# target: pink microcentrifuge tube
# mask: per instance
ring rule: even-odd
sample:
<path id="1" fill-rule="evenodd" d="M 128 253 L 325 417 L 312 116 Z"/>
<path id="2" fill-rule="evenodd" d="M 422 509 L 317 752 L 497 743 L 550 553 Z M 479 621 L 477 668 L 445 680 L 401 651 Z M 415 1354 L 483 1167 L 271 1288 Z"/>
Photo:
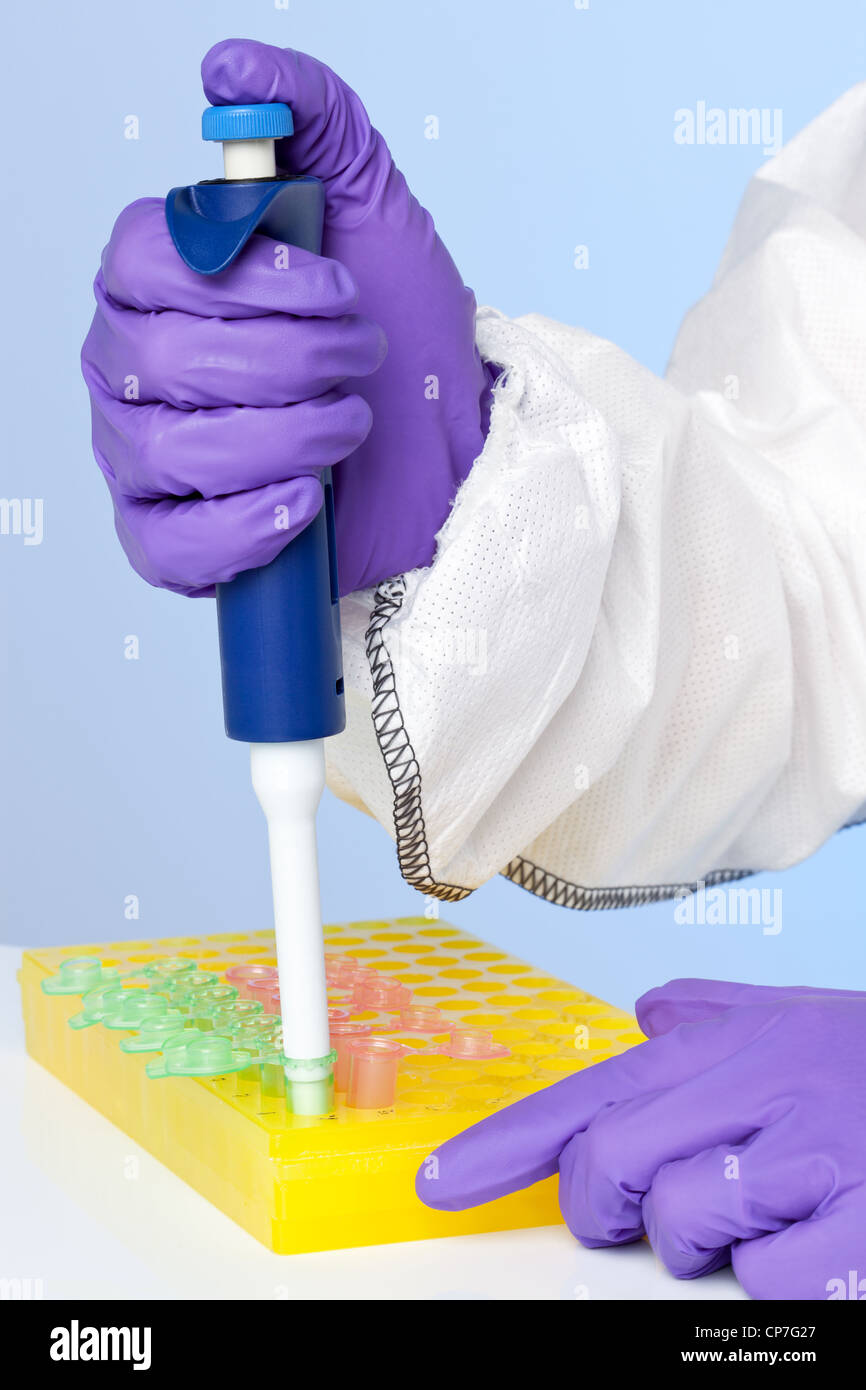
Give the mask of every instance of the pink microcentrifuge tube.
<path id="1" fill-rule="evenodd" d="M 353 1040 L 348 1044 L 349 1062 L 349 1072 L 346 1103 L 350 1108 L 367 1109 L 383 1109 L 393 1105 L 396 1097 L 396 1084 L 398 1064 L 405 1051 L 399 1043 L 380 1037 Z"/>
<path id="2" fill-rule="evenodd" d="M 341 984 L 351 990 L 354 996 L 362 985 L 367 983 L 376 979 L 375 973 L 363 967 L 358 966 L 350 972 L 348 972 L 341 978 Z"/>
<path id="3" fill-rule="evenodd" d="M 448 1043 L 441 1048 L 442 1053 L 456 1060 L 487 1060 L 510 1055 L 510 1050 L 505 1046 L 495 1043 L 491 1032 L 485 1029 L 474 1027 L 454 1028 Z"/>
<path id="4" fill-rule="evenodd" d="M 325 955 L 326 978 L 329 984 L 341 985 L 348 984 L 353 973 L 362 968 L 356 958 L 347 956 L 333 956 Z"/>
<path id="5" fill-rule="evenodd" d="M 406 1031 L 424 1033 L 435 1033 L 452 1032 L 454 1025 L 441 1010 L 435 1007 L 419 1005 L 414 1005 L 400 1009 L 399 1022 L 400 1028 Z"/>
<path id="6" fill-rule="evenodd" d="M 267 992 L 256 996 L 262 999 L 264 1007 L 264 1013 L 280 1016 L 280 989 L 278 985 L 274 987 L 271 981 Z"/>
<path id="7" fill-rule="evenodd" d="M 274 978 L 269 976 L 253 979 L 246 982 L 246 998 L 256 1000 L 262 1004 L 264 1012 L 268 1012 L 272 995 L 279 992 L 279 988 Z"/>
<path id="8" fill-rule="evenodd" d="M 357 1006 L 363 1009 L 390 1010 L 395 1011 L 403 1008 L 411 1002 L 412 991 L 395 979 L 383 976 L 377 977 L 372 973 L 370 977 L 355 984 L 354 991 L 354 999 Z"/>
<path id="9" fill-rule="evenodd" d="M 233 966 L 225 972 L 225 980 L 237 987 L 239 998 L 261 998 L 261 996 L 253 995 L 249 992 L 250 985 L 255 982 L 267 980 L 273 985 L 277 983 L 278 973 L 276 967 L 264 965 L 247 964 Z"/>
<path id="10" fill-rule="evenodd" d="M 332 953 L 326 952 L 324 957 L 326 978 L 330 983 L 336 975 L 342 970 L 343 961 L 349 958 Z"/>
<path id="11" fill-rule="evenodd" d="M 351 1022 L 347 1020 L 337 1020 L 330 1023 L 330 1035 L 332 1046 L 337 1052 L 334 1077 L 335 1091 L 346 1091 L 348 1083 L 350 1059 L 349 1043 L 366 1038 L 371 1033 L 371 1024 L 363 1022 Z"/>

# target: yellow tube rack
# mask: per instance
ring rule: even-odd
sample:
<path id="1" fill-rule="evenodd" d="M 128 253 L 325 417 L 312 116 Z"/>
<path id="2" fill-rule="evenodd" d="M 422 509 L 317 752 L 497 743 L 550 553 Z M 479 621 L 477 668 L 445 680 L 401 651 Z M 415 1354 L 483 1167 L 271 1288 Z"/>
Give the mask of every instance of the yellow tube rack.
<path id="1" fill-rule="evenodd" d="M 335 1116 L 317 1119 L 286 1115 L 285 1107 L 262 1097 L 257 1086 L 240 1077 L 146 1079 L 147 1055 L 122 1052 L 118 1044 L 125 1035 L 96 1025 L 76 1032 L 66 1022 L 81 1006 L 80 996 L 46 996 L 40 983 L 70 957 L 91 955 L 127 974 L 158 956 L 187 956 L 218 975 L 238 963 L 276 964 L 272 932 L 179 938 L 25 951 L 20 976 L 28 1053 L 270 1250 L 285 1254 L 559 1223 L 555 1178 L 464 1213 L 435 1212 L 424 1206 L 414 1193 L 415 1171 L 436 1146 L 492 1111 L 643 1040 L 633 1017 L 443 922 L 414 917 L 326 926 L 326 949 L 357 958 L 360 964 L 395 977 L 413 990 L 413 1003 L 435 1005 L 459 1024 L 488 1028 L 511 1055 L 481 1062 L 409 1054 L 401 1061 L 396 1105 L 384 1111 L 352 1110 L 339 1098 Z M 418 1037 L 393 1033 L 411 1049 L 423 1046 Z"/>

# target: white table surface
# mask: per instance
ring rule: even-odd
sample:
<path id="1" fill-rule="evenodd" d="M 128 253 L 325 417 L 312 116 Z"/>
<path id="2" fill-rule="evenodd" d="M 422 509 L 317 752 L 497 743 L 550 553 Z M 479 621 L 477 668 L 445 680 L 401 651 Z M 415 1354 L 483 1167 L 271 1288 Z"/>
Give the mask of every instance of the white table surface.
<path id="1" fill-rule="evenodd" d="M 17 977 L 20 950 L 0 946 L 0 1086 L 3 1100 L 0 1151 L 0 1277 L 36 1281 L 44 1299 L 153 1299 L 640 1300 L 745 1299 L 729 1269 L 693 1282 L 676 1281 L 664 1271 L 645 1242 L 613 1250 L 584 1251 L 562 1226 L 291 1256 L 275 1256 L 25 1055 Z"/>

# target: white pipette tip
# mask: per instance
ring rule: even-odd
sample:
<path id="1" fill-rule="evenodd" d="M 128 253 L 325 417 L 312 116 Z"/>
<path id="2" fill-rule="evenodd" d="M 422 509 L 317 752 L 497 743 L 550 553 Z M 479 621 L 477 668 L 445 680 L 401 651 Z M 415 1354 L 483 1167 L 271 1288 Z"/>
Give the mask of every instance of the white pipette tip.
<path id="1" fill-rule="evenodd" d="M 333 1107 L 333 1054 L 330 1040 L 316 840 L 316 813 L 325 783 L 324 743 L 320 739 L 287 743 L 251 743 L 252 783 L 268 824 L 287 1099 L 290 1112 L 297 1114 L 327 1114 Z"/>

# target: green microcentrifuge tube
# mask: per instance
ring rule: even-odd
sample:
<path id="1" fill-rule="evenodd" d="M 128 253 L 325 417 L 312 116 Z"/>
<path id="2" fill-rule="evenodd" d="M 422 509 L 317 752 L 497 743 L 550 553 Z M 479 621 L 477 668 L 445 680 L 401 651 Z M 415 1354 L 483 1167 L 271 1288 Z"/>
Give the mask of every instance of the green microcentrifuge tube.
<path id="1" fill-rule="evenodd" d="M 100 985 L 120 979 L 117 967 L 105 967 L 96 957 L 75 957 L 62 962 L 57 972 L 42 981 L 41 988 L 46 995 L 56 995 L 83 994 Z"/>

